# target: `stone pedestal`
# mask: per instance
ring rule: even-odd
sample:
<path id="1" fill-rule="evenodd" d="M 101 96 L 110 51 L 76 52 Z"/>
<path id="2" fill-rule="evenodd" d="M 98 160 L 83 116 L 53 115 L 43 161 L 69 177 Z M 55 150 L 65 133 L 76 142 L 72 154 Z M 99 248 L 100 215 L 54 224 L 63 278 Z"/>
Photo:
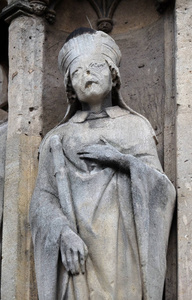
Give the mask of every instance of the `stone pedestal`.
<path id="1" fill-rule="evenodd" d="M 43 66 L 44 48 L 44 25 L 42 19 L 34 17 L 21 16 L 12 21 L 9 30 L 9 91 L 8 95 L 9 107 L 9 114 L 6 161 L 5 191 L 4 204 L 3 245 L 2 274 L 2 300 L 13 299 L 37 299 L 33 266 L 30 230 L 28 220 L 28 215 L 29 205 L 36 178 L 38 163 L 37 157 L 38 147 L 41 141 L 42 115 Z"/>

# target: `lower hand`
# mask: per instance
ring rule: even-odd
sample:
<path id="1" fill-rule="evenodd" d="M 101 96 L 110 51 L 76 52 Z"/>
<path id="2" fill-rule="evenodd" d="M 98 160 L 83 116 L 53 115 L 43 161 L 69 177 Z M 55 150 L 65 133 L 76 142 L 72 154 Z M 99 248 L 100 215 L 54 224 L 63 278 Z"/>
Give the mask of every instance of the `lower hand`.
<path id="1" fill-rule="evenodd" d="M 83 275 L 85 272 L 85 263 L 88 252 L 87 247 L 83 241 L 70 227 L 66 226 L 61 233 L 60 242 L 60 246 L 62 262 L 66 270 L 72 274 L 72 275 L 76 275 L 80 273 L 81 271 Z"/>

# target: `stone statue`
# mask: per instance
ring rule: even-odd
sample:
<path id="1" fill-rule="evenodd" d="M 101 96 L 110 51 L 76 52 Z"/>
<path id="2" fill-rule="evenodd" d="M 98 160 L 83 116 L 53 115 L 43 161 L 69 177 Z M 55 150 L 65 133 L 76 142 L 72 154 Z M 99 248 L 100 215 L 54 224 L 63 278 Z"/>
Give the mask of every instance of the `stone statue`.
<path id="1" fill-rule="evenodd" d="M 64 78 L 68 100 L 68 109 L 62 124 L 48 133 L 40 147 L 39 171 L 30 209 L 30 221 L 32 232 L 39 300 L 61 300 L 65 299 L 94 300 L 162 300 L 166 268 L 166 252 L 175 199 L 175 191 L 170 181 L 163 172 L 157 155 L 155 135 L 149 121 L 125 105 L 119 91 L 120 85 L 119 65 L 121 56 L 120 51 L 114 40 L 103 32 L 82 28 L 75 31 L 69 36 L 59 54 L 59 65 Z"/>

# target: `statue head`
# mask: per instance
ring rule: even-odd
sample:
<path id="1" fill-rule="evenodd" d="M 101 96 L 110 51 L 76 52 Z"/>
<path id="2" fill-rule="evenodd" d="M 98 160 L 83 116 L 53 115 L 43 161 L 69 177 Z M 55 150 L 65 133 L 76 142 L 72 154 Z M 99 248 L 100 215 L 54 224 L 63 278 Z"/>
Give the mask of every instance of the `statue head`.
<path id="1" fill-rule="evenodd" d="M 71 65 L 69 72 L 69 77 L 68 81 L 70 81 L 72 96 L 80 101 L 82 105 L 85 103 L 89 105 L 99 104 L 103 104 L 107 99 L 111 99 L 111 94 L 112 88 L 115 84 L 112 77 L 111 71 L 108 64 L 101 55 L 96 55 L 93 57 L 86 54 L 76 59 Z"/>
<path id="2" fill-rule="evenodd" d="M 80 101 L 84 100 L 91 95 L 92 100 L 97 100 L 97 96 L 100 97 L 104 94 L 111 92 L 112 98 L 112 105 L 116 105 L 118 91 L 120 87 L 120 76 L 118 67 L 120 63 L 121 55 L 119 48 L 115 42 L 110 36 L 103 32 L 94 30 L 89 28 L 79 28 L 72 32 L 67 39 L 59 54 L 58 62 L 61 73 L 64 75 L 64 82 L 66 89 L 69 105 L 68 112 L 73 110 L 73 114 L 78 109 L 80 109 Z"/>

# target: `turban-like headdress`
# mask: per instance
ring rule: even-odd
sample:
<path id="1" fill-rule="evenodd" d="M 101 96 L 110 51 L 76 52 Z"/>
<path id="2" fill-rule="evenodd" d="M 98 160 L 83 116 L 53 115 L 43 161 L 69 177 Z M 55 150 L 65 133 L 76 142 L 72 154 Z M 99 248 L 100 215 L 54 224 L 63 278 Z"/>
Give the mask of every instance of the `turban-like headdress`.
<path id="1" fill-rule="evenodd" d="M 98 55 L 103 56 L 104 60 L 107 62 L 112 73 L 112 78 L 115 74 L 115 83 L 112 89 L 112 105 L 117 105 L 143 118 L 149 124 L 148 120 L 136 112 L 126 105 L 121 95 L 119 90 L 120 86 L 120 79 L 119 68 L 121 57 L 121 53 L 119 48 L 115 41 L 107 34 L 101 31 L 96 31 L 92 29 L 88 28 L 79 28 L 72 32 L 68 37 L 64 45 L 60 51 L 58 58 L 59 68 L 61 72 L 64 76 L 64 81 L 68 98 L 68 104 L 67 111 L 62 121 L 58 125 L 66 122 L 74 115 L 77 110 L 81 109 L 81 105 L 77 98 L 70 98 L 70 89 L 73 87 L 70 84 L 69 70 L 70 66 L 74 61 L 82 56 L 89 55 L 87 56 L 98 57 Z M 155 134 L 152 129 L 152 132 L 155 138 Z M 48 133 L 51 134 L 54 129 Z"/>
<path id="2" fill-rule="evenodd" d="M 59 54 L 58 60 L 60 72 L 64 75 L 68 69 L 73 61 L 79 57 L 86 54 L 90 56 L 94 56 L 99 54 L 103 56 L 104 60 L 106 60 L 111 67 L 119 68 L 121 57 L 121 53 L 118 46 L 112 38 L 107 34 L 101 31 L 92 30 L 91 32 L 86 32 L 69 39 L 67 41 L 62 48 Z M 82 30 L 86 30 L 84 27 Z"/>
<path id="3" fill-rule="evenodd" d="M 97 31 L 89 28 L 79 28 L 72 32 L 68 37 L 62 48 L 59 53 L 58 60 L 59 68 L 61 72 L 64 76 L 64 82 L 68 98 L 68 106 L 66 114 L 64 118 L 65 123 L 80 107 L 80 104 L 78 100 L 74 95 L 73 89 L 71 85 L 70 78 L 69 74 L 70 66 L 75 60 L 84 56 L 95 57 L 101 56 L 108 64 L 115 82 L 112 92 L 112 98 L 119 99 L 118 91 L 120 87 L 120 77 L 119 68 L 121 57 L 121 53 L 119 48 L 115 41 L 107 34 L 101 31 Z"/>

